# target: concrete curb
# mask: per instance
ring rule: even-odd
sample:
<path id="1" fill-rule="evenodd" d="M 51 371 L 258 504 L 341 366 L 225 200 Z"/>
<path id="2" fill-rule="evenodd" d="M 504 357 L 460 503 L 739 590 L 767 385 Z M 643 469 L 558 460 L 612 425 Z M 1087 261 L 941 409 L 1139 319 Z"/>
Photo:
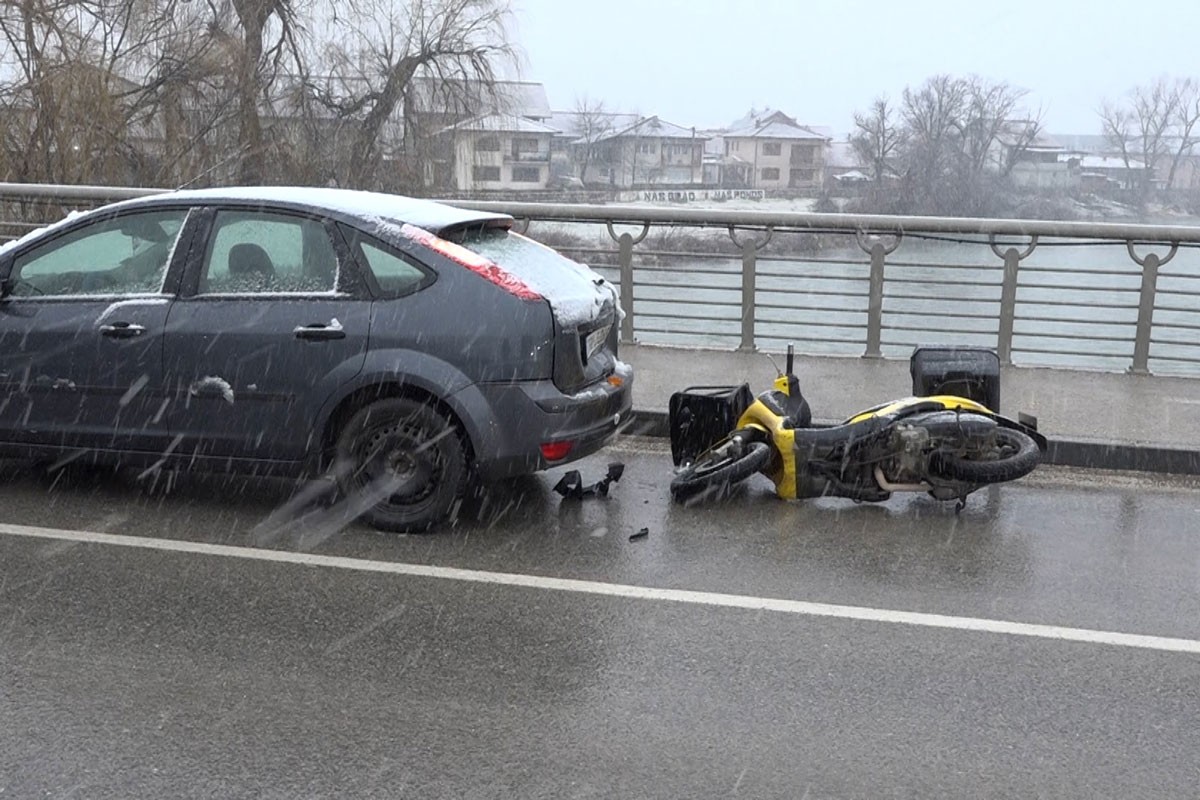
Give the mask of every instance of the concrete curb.
<path id="1" fill-rule="evenodd" d="M 1044 462 L 1053 465 L 1123 471 L 1131 471 L 1183 475 L 1200 475 L 1200 450 L 1170 447 L 1158 444 L 1094 441 L 1090 440 L 1051 438 Z M 633 435 L 669 438 L 669 425 L 667 412 L 635 410 L 630 424 L 622 431 L 628 435 Z"/>

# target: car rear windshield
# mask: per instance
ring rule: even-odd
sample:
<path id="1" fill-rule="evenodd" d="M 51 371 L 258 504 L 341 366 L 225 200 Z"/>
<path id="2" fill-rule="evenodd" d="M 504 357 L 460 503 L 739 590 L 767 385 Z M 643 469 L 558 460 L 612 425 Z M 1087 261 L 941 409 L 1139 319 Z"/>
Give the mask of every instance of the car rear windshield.
<path id="1" fill-rule="evenodd" d="M 555 275 L 566 270 L 573 273 L 579 268 L 578 264 L 550 248 L 525 237 L 502 228 L 479 229 L 475 228 L 447 237 L 490 260 L 520 278 L 539 282 L 538 277 L 543 274 Z"/>
<path id="2" fill-rule="evenodd" d="M 601 316 L 606 308 L 615 304 L 615 292 L 603 277 L 586 266 L 570 259 L 550 248 L 522 235 L 500 228 L 473 228 L 447 236 L 461 245 L 485 257 L 549 301 L 560 324 L 584 324 Z"/>

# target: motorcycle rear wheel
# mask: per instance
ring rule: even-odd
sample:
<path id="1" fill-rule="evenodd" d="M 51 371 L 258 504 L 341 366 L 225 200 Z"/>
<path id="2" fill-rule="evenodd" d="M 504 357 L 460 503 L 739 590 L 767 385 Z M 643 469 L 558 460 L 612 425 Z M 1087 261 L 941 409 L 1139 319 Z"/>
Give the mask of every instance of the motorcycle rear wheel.
<path id="1" fill-rule="evenodd" d="M 1029 474 L 1040 463 L 1041 453 L 1035 441 L 1024 432 L 1010 428 L 996 428 L 996 448 L 985 454 L 983 458 L 966 457 L 947 452 L 935 452 L 930 460 L 929 468 L 931 473 L 938 477 L 980 485 L 1014 480 Z"/>
<path id="2" fill-rule="evenodd" d="M 708 490 L 715 490 L 720 493 L 757 472 L 768 464 L 770 457 L 770 449 L 767 444 L 760 442 L 738 443 L 731 441 L 723 445 L 713 448 L 699 456 L 696 461 L 684 468 L 671 482 L 670 489 L 673 498 L 679 502 L 692 498 Z"/>

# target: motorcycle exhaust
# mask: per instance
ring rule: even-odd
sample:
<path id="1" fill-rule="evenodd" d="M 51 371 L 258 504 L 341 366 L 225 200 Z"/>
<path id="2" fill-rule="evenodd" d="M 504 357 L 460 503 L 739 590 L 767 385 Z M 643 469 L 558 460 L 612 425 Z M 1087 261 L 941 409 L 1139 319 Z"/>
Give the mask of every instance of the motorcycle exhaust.
<path id="1" fill-rule="evenodd" d="M 932 485 L 925 483 L 911 483 L 907 484 L 899 483 L 891 483 L 884 474 L 881 466 L 876 465 L 874 469 L 874 478 L 879 487 L 885 491 L 890 492 L 927 492 L 933 489 Z"/>

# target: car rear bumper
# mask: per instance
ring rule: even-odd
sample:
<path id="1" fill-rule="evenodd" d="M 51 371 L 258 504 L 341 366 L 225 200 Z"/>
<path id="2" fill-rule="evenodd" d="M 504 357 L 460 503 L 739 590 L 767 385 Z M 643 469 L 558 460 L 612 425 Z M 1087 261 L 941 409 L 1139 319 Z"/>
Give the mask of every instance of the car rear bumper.
<path id="1" fill-rule="evenodd" d="M 565 395 L 549 381 L 500 384 L 480 384 L 476 386 L 488 407 L 490 419 L 485 431 L 473 445 L 477 472 L 484 480 L 496 480 L 564 465 L 595 452 L 608 443 L 631 418 L 633 372 L 630 366 L 618 362 L 615 373 L 574 395 Z M 543 455 L 542 444 L 571 442 L 570 450 L 561 458 L 550 460 Z"/>

